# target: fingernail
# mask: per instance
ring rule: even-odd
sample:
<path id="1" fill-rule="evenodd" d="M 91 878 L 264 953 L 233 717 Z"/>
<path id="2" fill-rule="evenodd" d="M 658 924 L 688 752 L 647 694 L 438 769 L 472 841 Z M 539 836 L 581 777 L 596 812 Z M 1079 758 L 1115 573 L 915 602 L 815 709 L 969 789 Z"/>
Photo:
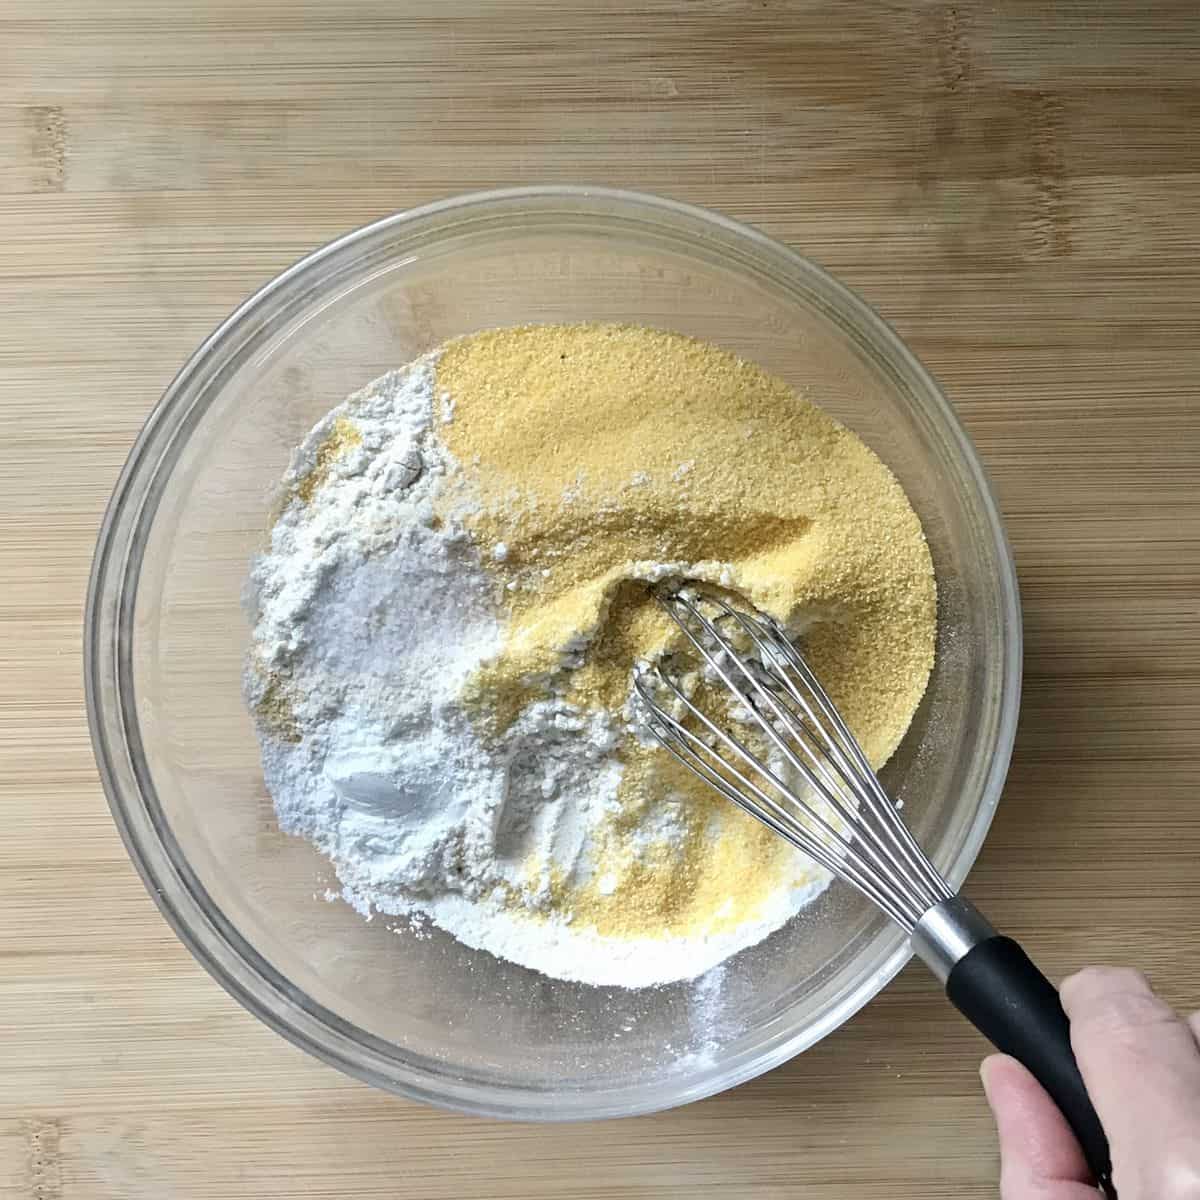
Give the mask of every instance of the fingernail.
<path id="1" fill-rule="evenodd" d="M 991 1099 L 990 1092 L 989 1079 L 994 1063 L 998 1061 L 1000 1057 L 999 1055 L 989 1055 L 982 1060 L 979 1069 L 979 1073 L 983 1089 L 990 1105 Z"/>

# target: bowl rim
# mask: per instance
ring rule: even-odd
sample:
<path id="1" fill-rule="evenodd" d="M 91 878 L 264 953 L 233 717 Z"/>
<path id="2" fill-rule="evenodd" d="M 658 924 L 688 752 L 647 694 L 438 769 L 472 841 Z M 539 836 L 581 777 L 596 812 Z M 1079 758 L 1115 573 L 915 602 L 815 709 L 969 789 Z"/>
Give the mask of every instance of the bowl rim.
<path id="1" fill-rule="evenodd" d="M 129 677 L 132 616 L 141 548 L 155 508 L 152 484 L 158 461 L 151 453 L 187 430 L 188 416 L 201 399 L 189 390 L 241 337 L 253 338 L 262 306 L 295 287 L 332 259 L 407 226 L 418 227 L 438 218 L 525 205 L 552 211 L 555 204 L 595 205 L 590 217 L 657 217 L 660 229 L 681 221 L 693 235 L 708 229 L 800 278 L 823 297 L 848 331 L 884 350 L 931 407 L 976 490 L 998 568 L 997 597 L 1006 638 L 995 748 L 981 784 L 981 801 L 946 878 L 957 889 L 975 861 L 994 817 L 1015 741 L 1021 687 L 1022 625 L 1016 571 L 995 496 L 972 444 L 937 383 L 886 321 L 858 295 L 815 263 L 753 227 L 699 206 L 645 193 L 588 185 L 538 185 L 464 193 L 398 212 L 352 230 L 301 257 L 245 299 L 203 340 L 177 373 L 143 424 L 120 473 L 101 524 L 89 578 L 84 618 L 84 684 L 91 741 L 107 802 L 128 853 L 163 916 L 194 957 L 239 1003 L 282 1036 L 333 1067 L 386 1090 L 460 1112 L 533 1120 L 568 1121 L 647 1113 L 698 1100 L 755 1077 L 807 1049 L 851 1017 L 893 978 L 913 954 L 905 935 L 894 926 L 880 942 L 887 949 L 877 969 L 839 996 L 817 1019 L 694 1078 L 672 1075 L 650 1087 L 640 1084 L 598 1091 L 559 1093 L 462 1080 L 399 1061 L 390 1044 L 339 1018 L 295 988 L 245 940 L 195 879 L 184 878 L 162 840 L 173 836 L 146 804 L 153 785 L 132 754 L 140 740 L 131 702 L 122 701 L 122 680 Z"/>

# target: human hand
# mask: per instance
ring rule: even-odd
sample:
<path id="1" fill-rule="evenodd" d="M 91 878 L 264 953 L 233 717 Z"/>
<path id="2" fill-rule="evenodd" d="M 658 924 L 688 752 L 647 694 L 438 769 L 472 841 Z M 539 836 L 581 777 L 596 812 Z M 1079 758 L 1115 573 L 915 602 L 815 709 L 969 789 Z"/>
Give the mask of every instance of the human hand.
<path id="1" fill-rule="evenodd" d="M 1071 1041 L 1084 1082 L 1110 1141 L 1114 1184 L 1120 1200 L 1200 1200 L 1200 1011 L 1185 1021 L 1153 993 L 1142 974 L 1129 969 L 1092 967 L 1069 977 L 1059 991 L 1071 1026 Z M 1013 1058 L 995 1054 L 984 1061 L 981 1072 L 985 1092 L 997 1124 L 1001 1158 L 1001 1200 L 1096 1200 L 1084 1157 L 1063 1116 L 1031 1074 Z"/>

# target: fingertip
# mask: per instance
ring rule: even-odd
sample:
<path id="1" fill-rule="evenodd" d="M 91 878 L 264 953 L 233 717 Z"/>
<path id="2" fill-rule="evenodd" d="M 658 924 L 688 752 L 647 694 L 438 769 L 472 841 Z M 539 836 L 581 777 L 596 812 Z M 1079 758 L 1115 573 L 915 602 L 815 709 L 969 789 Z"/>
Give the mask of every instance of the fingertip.
<path id="1" fill-rule="evenodd" d="M 993 1094 L 997 1073 L 1004 1070 L 1004 1061 L 1006 1056 L 997 1053 L 986 1056 L 980 1064 L 979 1071 L 982 1086 L 989 1106 L 995 1109 Z"/>
<path id="2" fill-rule="evenodd" d="M 1059 989 L 1061 1002 L 1068 1015 L 1079 1002 L 1095 996 L 1108 994 L 1153 995 L 1147 976 L 1139 970 L 1127 967 L 1087 966 L 1064 979 Z"/>
<path id="3" fill-rule="evenodd" d="M 980 1066 L 980 1075 L 985 1097 L 996 1121 L 1002 1141 L 1010 1132 L 1022 1138 L 1026 1135 L 1023 1127 L 1027 1124 L 1026 1115 L 1032 1107 L 1037 1109 L 1039 1085 L 1015 1059 L 1002 1054 L 993 1054 L 984 1058 Z"/>
<path id="4" fill-rule="evenodd" d="M 980 1066 L 980 1074 L 985 1096 L 996 1118 L 1001 1133 L 1027 1125 L 1029 1114 L 1036 1114 L 1043 1101 L 1049 1104 L 1049 1099 L 1029 1072 L 1015 1058 L 997 1053 L 985 1057 Z"/>
<path id="5" fill-rule="evenodd" d="M 1020 1065 L 1003 1055 L 997 1053 L 986 1056 L 980 1063 L 979 1072 L 983 1093 L 997 1131 L 998 1137 L 1004 1134 L 1012 1121 L 1012 1115 L 1020 1106 L 1019 1097 L 1014 1096 L 1012 1070 Z M 1016 1086 L 1021 1086 L 1018 1078 Z"/>
<path id="6" fill-rule="evenodd" d="M 993 1072 L 997 1069 L 999 1063 L 1003 1061 L 1007 1056 L 997 1052 L 986 1055 L 981 1062 L 979 1067 L 981 1078 L 985 1079 Z"/>
<path id="7" fill-rule="evenodd" d="M 1017 1060 L 1002 1054 L 992 1054 L 982 1061 L 980 1071 L 984 1092 L 995 1120 L 1004 1173 L 1009 1185 L 1004 1194 L 1022 1194 L 1024 1189 L 1051 1183 L 1081 1183 L 1088 1179 L 1087 1168 L 1080 1149 L 1063 1117 L 1039 1083 Z"/>

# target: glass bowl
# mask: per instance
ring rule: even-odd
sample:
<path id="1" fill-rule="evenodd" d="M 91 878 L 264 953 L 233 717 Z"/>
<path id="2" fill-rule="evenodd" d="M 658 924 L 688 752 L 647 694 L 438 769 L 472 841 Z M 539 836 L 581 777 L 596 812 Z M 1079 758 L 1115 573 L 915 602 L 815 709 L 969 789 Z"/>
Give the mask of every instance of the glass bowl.
<path id="1" fill-rule="evenodd" d="M 467 948 L 436 930 L 427 936 L 326 900 L 330 867 L 306 842 L 279 834 L 239 686 L 249 630 L 239 601 L 249 562 L 261 542 L 289 453 L 321 415 L 367 381 L 454 336 L 492 326 L 531 322 L 622 321 L 673 329 L 725 346 L 790 381 L 867 441 L 899 477 L 926 528 L 940 589 L 938 659 L 926 698 L 883 779 L 950 884 L 962 882 L 989 827 L 1009 761 L 1019 695 L 1021 629 L 1015 577 L 999 517 L 975 453 L 935 383 L 877 314 L 817 267 L 756 231 L 714 214 L 654 197 L 592 188 L 546 187 L 464 196 L 388 218 L 339 239 L 291 267 L 236 310 L 190 358 L 148 420 L 121 475 L 99 536 L 86 616 L 86 689 L 94 748 L 115 819 L 150 892 L 191 952 L 238 1000 L 278 1032 L 329 1063 L 384 1089 L 469 1112 L 545 1121 L 631 1114 L 686 1103 L 743 1081 L 803 1050 L 845 1021 L 899 970 L 911 953 L 902 934 L 847 888 L 836 885 L 791 923 L 698 981 L 635 991 L 559 982 Z"/>

